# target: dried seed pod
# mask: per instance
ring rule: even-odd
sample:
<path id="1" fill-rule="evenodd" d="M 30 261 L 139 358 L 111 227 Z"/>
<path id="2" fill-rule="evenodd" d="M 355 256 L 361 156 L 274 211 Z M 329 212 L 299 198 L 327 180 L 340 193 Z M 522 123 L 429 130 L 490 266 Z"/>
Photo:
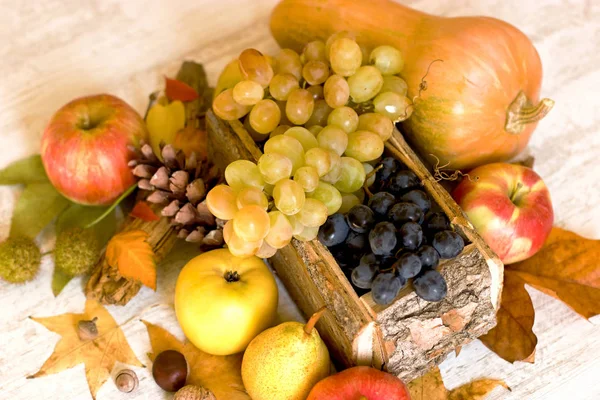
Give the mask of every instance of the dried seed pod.
<path id="1" fill-rule="evenodd" d="M 167 217 L 173 217 L 178 212 L 180 208 L 180 204 L 179 200 L 175 199 L 165 207 L 161 210 L 161 215 Z"/>
<path id="2" fill-rule="evenodd" d="M 193 205 L 196 205 L 205 198 L 206 194 L 206 190 L 205 185 L 203 179 L 199 178 L 190 183 L 186 188 L 186 196 Z"/>
<path id="3" fill-rule="evenodd" d="M 151 203 L 156 204 L 164 204 L 168 202 L 170 194 L 170 192 L 160 191 L 162 190 L 156 190 L 150 194 L 146 200 Z"/>
<path id="4" fill-rule="evenodd" d="M 152 149 L 151 145 L 147 144 L 144 144 L 141 148 L 141 152 L 147 161 L 151 162 L 157 162 L 158 160 Z"/>
<path id="5" fill-rule="evenodd" d="M 119 391 L 126 393 L 130 393 L 134 391 L 138 387 L 139 381 L 137 376 L 135 372 L 129 369 L 125 369 L 118 372 L 115 379 L 115 383 Z"/>
<path id="6" fill-rule="evenodd" d="M 158 188 L 166 190 L 169 190 L 169 172 L 167 168 L 163 166 L 159 168 L 151 178 L 150 181 L 151 184 Z"/>
<path id="7" fill-rule="evenodd" d="M 209 232 L 207 233 L 202 242 L 204 245 L 213 247 L 214 246 L 222 246 L 224 242 L 223 231 L 220 229 L 216 229 Z"/>
<path id="8" fill-rule="evenodd" d="M 152 178 L 153 175 L 157 172 L 157 168 L 151 165 L 143 164 L 139 164 L 141 165 L 136 165 L 133 169 L 133 174 L 137 177 L 148 179 Z"/>
<path id="9" fill-rule="evenodd" d="M 207 226 L 214 226 L 215 224 L 215 218 L 213 214 L 209 211 L 205 201 L 204 201 L 200 203 L 199 203 L 196 208 L 197 212 L 197 222 L 202 225 Z"/>
<path id="10" fill-rule="evenodd" d="M 155 190 L 155 188 L 150 182 L 148 179 L 142 179 L 138 181 L 138 188 L 142 190 L 146 190 L 151 191 Z"/>
<path id="11" fill-rule="evenodd" d="M 98 318 L 95 317 L 91 320 L 82 320 L 78 322 L 77 328 L 78 335 L 81 341 L 92 340 L 96 339 L 98 335 L 98 331 L 97 327 L 96 322 Z"/>
<path id="12" fill-rule="evenodd" d="M 200 386 L 190 385 L 186 385 L 178 391 L 173 398 L 173 400 L 216 400 L 215 395 L 211 391 Z"/>

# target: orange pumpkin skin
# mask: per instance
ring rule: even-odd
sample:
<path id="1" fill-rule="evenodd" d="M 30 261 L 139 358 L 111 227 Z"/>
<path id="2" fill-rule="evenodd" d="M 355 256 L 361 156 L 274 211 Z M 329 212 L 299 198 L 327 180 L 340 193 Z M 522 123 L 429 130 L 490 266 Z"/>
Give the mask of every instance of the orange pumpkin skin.
<path id="1" fill-rule="evenodd" d="M 369 49 L 384 44 L 393 45 L 401 51 L 405 59 L 405 65 L 401 75 L 408 85 L 408 96 L 412 99 L 419 95 L 419 87 L 429 67 L 426 78 L 427 88 L 416 98 L 412 116 L 402 124 L 404 133 L 415 148 L 430 162 L 435 163 L 434 154 L 442 164 L 450 163 L 447 168 L 464 169 L 496 161 L 505 161 L 519 153 L 526 146 L 538 120 L 548 112 L 554 102 L 547 99 L 538 104 L 542 73 L 541 61 L 535 48 L 526 36 L 516 28 L 497 19 L 484 17 L 466 17 L 448 18 L 432 16 L 386 0 L 359 1 L 345 0 L 284 0 L 274 9 L 271 20 L 271 31 L 282 48 L 292 48 L 298 51 L 310 40 L 325 39 L 334 32 L 346 30 L 356 34 L 359 43 Z"/>

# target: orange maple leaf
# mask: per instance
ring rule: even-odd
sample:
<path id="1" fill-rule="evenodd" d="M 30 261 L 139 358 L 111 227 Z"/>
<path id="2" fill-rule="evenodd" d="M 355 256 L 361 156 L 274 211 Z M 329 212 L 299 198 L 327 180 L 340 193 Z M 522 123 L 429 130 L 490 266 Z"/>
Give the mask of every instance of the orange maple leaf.
<path id="1" fill-rule="evenodd" d="M 150 244 L 146 241 L 148 234 L 141 230 L 133 230 L 116 234 L 109 242 L 106 251 L 106 259 L 110 265 L 117 268 L 120 274 L 124 277 L 133 279 L 139 281 L 146 286 L 156 290 L 156 267 L 154 259 L 154 253 Z"/>

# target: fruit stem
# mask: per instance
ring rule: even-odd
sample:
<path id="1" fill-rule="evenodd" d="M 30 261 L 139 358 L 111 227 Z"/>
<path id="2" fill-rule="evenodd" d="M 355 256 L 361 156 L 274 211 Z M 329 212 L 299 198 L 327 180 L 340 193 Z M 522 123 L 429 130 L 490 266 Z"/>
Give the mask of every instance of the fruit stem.
<path id="1" fill-rule="evenodd" d="M 521 191 L 522 186 L 523 188 L 523 183 L 519 182 L 518 182 L 515 188 L 511 194 L 510 199 L 512 203 L 518 206 L 518 204 L 522 198 L 525 193 Z"/>
<path id="2" fill-rule="evenodd" d="M 224 275 L 224 279 L 228 282 L 236 282 L 240 280 L 240 277 L 237 271 L 226 271 Z"/>
<path id="3" fill-rule="evenodd" d="M 308 335 L 310 335 L 314 327 L 320 318 L 324 313 L 327 309 L 326 306 L 323 306 L 310 317 L 304 328 L 304 332 Z"/>
<path id="4" fill-rule="evenodd" d="M 527 124 L 537 122 L 547 115 L 554 105 L 554 100 L 546 98 L 541 99 L 537 105 L 533 105 L 522 90 L 519 92 L 508 108 L 506 116 L 505 130 L 512 134 L 518 134 L 522 132 Z"/>

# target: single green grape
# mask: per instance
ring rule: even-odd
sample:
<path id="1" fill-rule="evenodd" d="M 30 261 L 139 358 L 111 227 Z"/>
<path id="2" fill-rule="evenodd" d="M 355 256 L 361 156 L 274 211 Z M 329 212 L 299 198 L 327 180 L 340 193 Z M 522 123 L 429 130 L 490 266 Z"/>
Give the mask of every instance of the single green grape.
<path id="1" fill-rule="evenodd" d="M 348 135 L 348 145 L 345 152 L 346 156 L 352 157 L 361 162 L 365 162 L 375 160 L 383 154 L 384 144 L 379 135 L 369 131 L 360 130 L 353 132 Z"/>
<path id="2" fill-rule="evenodd" d="M 356 159 L 351 157 L 341 157 L 341 174 L 339 180 L 334 185 L 340 192 L 351 193 L 363 187 L 366 175 L 362 163 Z"/>
<path id="3" fill-rule="evenodd" d="M 383 77 L 380 71 L 376 67 L 370 66 L 361 66 L 356 72 L 348 78 L 348 83 L 350 92 L 350 96 L 355 103 L 360 103 L 365 102 L 375 97 L 379 93 L 383 83 Z"/>
<path id="4" fill-rule="evenodd" d="M 338 127 L 342 129 L 347 133 L 354 132 L 357 128 L 359 119 L 358 115 L 355 110 L 349 107 L 345 106 L 334 109 L 329 115 L 328 118 L 328 125 L 333 125 Z"/>

